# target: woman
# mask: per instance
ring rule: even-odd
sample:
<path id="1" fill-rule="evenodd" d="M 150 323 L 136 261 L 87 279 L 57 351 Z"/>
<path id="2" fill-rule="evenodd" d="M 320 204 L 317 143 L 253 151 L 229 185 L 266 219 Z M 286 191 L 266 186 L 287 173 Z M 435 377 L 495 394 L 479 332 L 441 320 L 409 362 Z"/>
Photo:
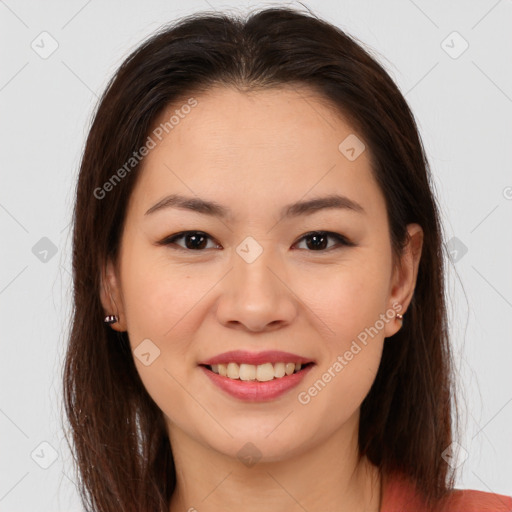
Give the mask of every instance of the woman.
<path id="1" fill-rule="evenodd" d="M 382 67 L 359 45 L 339 29 L 311 15 L 277 7 L 256 13 L 245 20 L 218 14 L 192 15 L 154 35 L 125 60 L 103 94 L 90 130 L 81 165 L 74 216 L 73 265 L 75 309 L 64 374 L 65 400 L 84 504 L 91 510 L 154 511 L 284 511 L 512 510 L 512 498 L 484 492 L 454 490 L 452 406 L 455 402 L 445 303 L 442 232 L 428 166 L 415 121 L 402 95 Z"/>

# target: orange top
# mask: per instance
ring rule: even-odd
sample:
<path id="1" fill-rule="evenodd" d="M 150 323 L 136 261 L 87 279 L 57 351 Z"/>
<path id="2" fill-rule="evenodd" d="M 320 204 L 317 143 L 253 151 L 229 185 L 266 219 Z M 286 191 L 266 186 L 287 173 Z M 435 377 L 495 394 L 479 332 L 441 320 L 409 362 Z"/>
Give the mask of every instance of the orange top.
<path id="1" fill-rule="evenodd" d="M 463 490 L 455 489 L 442 503 L 442 505 L 436 509 L 436 512 L 512 512 L 512 497 L 498 494 L 473 490 Z M 425 506 L 415 489 L 414 485 L 404 477 L 394 476 L 393 477 L 383 478 L 382 491 L 382 498 L 380 512 L 422 512 L 426 510 Z"/>

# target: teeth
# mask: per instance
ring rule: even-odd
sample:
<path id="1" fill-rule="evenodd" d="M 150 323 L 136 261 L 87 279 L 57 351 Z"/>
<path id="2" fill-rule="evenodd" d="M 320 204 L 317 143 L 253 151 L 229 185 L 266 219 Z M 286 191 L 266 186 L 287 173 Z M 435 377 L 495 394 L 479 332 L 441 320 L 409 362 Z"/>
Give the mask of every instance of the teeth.
<path id="1" fill-rule="evenodd" d="M 241 364 L 239 367 L 239 379 L 244 381 L 255 380 L 256 376 L 256 367 L 253 365 L 245 364 Z M 237 363 L 232 363 L 235 364 Z"/>
<path id="2" fill-rule="evenodd" d="M 284 376 L 285 374 L 285 364 L 280 362 L 274 364 L 274 374 L 275 378 L 280 378 Z"/>
<path id="3" fill-rule="evenodd" d="M 262 382 L 273 380 L 275 378 L 280 378 L 291 375 L 296 372 L 302 369 L 302 363 L 290 363 L 279 362 L 274 364 L 268 363 L 258 365 L 254 365 L 242 363 L 240 365 L 234 362 L 226 364 L 211 365 L 211 370 L 215 373 L 233 379 L 238 379 L 244 381 L 252 381 L 256 380 Z"/>
<path id="4" fill-rule="evenodd" d="M 239 379 L 239 366 L 238 364 L 233 362 L 234 363 L 229 363 L 227 366 L 227 377 L 231 378 L 232 379 Z"/>
<path id="5" fill-rule="evenodd" d="M 256 368 L 256 380 L 263 382 L 273 380 L 275 375 L 273 364 L 269 363 L 266 363 L 252 368 Z"/>

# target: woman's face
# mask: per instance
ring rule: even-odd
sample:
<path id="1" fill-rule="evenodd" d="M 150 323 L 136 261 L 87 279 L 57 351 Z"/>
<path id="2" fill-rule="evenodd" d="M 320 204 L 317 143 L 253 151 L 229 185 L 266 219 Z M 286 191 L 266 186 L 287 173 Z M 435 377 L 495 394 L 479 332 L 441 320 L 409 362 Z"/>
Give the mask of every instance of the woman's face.
<path id="1" fill-rule="evenodd" d="M 175 105 L 159 118 L 152 136 L 156 144 L 145 157 L 141 174 L 130 199 L 118 261 L 106 268 L 111 294 L 101 294 L 106 313 L 117 313 L 120 319 L 114 328 L 128 332 L 137 370 L 149 394 L 165 415 L 171 436 L 183 434 L 204 446 L 235 458 L 241 448 L 270 462 L 299 453 L 343 430 L 350 437 L 357 429 L 360 404 L 369 391 L 378 370 L 384 341 L 401 327 L 394 313 L 405 312 L 413 293 L 420 251 L 407 252 L 403 272 L 394 271 L 384 197 L 370 173 L 369 155 L 361 136 L 307 89 L 282 88 L 249 94 L 219 87 L 197 97 L 193 109 Z M 200 364 L 222 353 L 239 350 L 255 354 L 265 351 L 285 351 L 294 356 L 276 356 L 275 363 L 314 362 L 295 376 L 287 376 L 261 382 L 214 375 Z M 337 206 L 307 205 L 309 201 L 339 195 Z M 273 379 L 266 371 L 284 372 L 281 364 L 256 370 L 261 379 Z M 421 228 L 409 225 L 417 249 L 421 249 Z M 253 379 L 253 365 L 243 367 L 244 378 Z M 179 114 L 163 131 L 158 125 L 169 120 L 177 109 Z M 241 356 L 226 356 L 233 363 L 241 363 Z M 177 201 L 164 201 L 172 195 L 188 198 Z M 216 203 L 217 207 L 197 206 L 202 202 Z M 228 382 L 228 391 L 213 381 Z M 295 384 L 279 395 L 279 387 Z M 190 232 L 171 241 L 171 235 Z M 232 363 L 226 371 L 237 372 Z"/>

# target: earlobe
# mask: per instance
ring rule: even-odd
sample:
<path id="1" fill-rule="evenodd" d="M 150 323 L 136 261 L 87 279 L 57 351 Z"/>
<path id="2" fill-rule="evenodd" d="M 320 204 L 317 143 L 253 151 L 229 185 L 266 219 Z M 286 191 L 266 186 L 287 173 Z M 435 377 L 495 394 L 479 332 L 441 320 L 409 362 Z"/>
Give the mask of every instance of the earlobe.
<path id="1" fill-rule="evenodd" d="M 100 287 L 100 298 L 104 311 L 104 317 L 102 320 L 113 329 L 119 332 L 126 332 L 126 324 L 123 307 L 122 296 L 120 292 L 119 279 L 113 262 L 109 259 L 102 269 Z"/>

